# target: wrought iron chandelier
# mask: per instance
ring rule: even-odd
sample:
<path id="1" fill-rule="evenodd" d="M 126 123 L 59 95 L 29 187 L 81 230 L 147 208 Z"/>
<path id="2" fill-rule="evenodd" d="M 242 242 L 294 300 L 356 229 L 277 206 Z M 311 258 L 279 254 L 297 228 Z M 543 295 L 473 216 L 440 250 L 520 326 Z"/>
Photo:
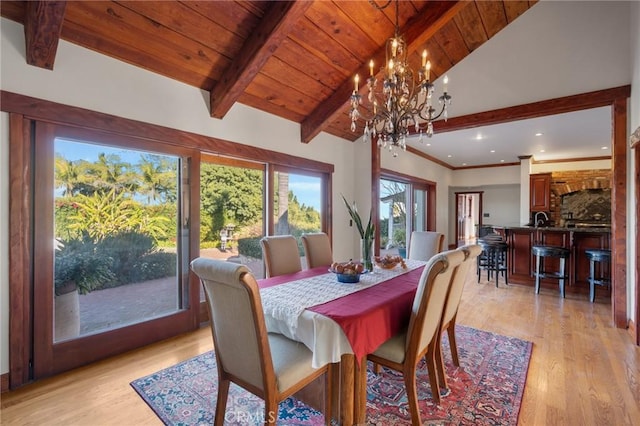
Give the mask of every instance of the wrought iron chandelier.
<path id="1" fill-rule="evenodd" d="M 395 0 L 395 35 L 387 40 L 385 67 L 379 68 L 383 79 L 380 85 L 374 71 L 374 63 L 372 59 L 369 63 L 370 76 L 367 80 L 368 96 L 367 94 L 368 105 L 364 104 L 359 93 L 359 74 L 354 77 L 355 87 L 351 97 L 350 115 L 352 133 L 358 129 L 356 123 L 360 118 L 365 121 L 363 134 L 365 142 L 371 142 L 375 137 L 379 147 L 388 148 L 396 158 L 398 149 L 406 150 L 406 139 L 409 135 L 412 125 L 419 136 L 419 141 L 423 142 L 423 134 L 430 138 L 433 134 L 433 121 L 442 116 L 447 120 L 447 108 L 451 103 L 452 96 L 447 93 L 448 76 L 444 76 L 443 94 L 438 98 L 440 109 L 438 113 L 432 102 L 435 86 L 430 80 L 431 63 L 427 58 L 427 50 L 422 52 L 422 64 L 417 73 L 417 79 L 407 60 L 407 45 L 403 37 L 399 34 L 398 13 L 398 0 Z M 369 2 L 379 10 L 384 10 L 393 0 L 389 0 L 385 5 L 379 6 L 373 1 Z"/>

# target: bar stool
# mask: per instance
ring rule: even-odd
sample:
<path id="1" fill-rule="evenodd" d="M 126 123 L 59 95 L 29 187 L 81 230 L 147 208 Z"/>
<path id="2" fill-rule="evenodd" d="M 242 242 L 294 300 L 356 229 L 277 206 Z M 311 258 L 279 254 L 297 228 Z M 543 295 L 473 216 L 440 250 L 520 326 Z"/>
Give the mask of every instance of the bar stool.
<path id="1" fill-rule="evenodd" d="M 588 280 L 590 285 L 590 301 L 592 304 L 595 300 L 595 285 L 610 287 L 610 279 L 601 272 L 600 276 L 596 277 L 595 274 L 595 262 L 601 263 L 605 262 L 609 265 L 611 258 L 611 251 L 608 249 L 586 249 L 585 253 L 590 263 L 590 271 Z"/>
<path id="2" fill-rule="evenodd" d="M 505 284 L 508 284 L 508 280 L 507 273 L 508 269 L 507 264 L 508 244 L 501 238 L 479 238 L 478 243 L 482 249 L 482 253 L 477 259 L 477 266 L 478 282 L 480 282 L 480 278 L 481 270 L 487 270 L 487 280 L 489 281 L 495 272 L 495 277 L 496 287 L 498 287 L 499 274 L 502 273 L 505 278 Z"/>
<path id="3" fill-rule="evenodd" d="M 568 278 L 566 265 L 566 261 L 570 255 L 570 250 L 565 248 L 552 246 L 532 246 L 532 252 L 536 257 L 535 286 L 535 293 L 539 294 L 541 278 L 551 278 L 558 279 L 561 296 L 565 298 L 565 282 Z M 555 257 L 560 259 L 559 272 L 542 271 L 540 269 L 542 257 Z"/>

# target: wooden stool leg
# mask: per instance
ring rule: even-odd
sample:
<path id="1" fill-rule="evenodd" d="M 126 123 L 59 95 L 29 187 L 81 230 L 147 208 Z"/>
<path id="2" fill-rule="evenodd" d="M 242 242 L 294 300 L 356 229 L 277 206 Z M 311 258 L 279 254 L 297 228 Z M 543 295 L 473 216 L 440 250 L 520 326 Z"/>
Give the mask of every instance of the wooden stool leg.
<path id="1" fill-rule="evenodd" d="M 493 260 L 494 258 L 493 265 L 494 271 L 496 275 L 496 289 L 498 286 L 498 275 L 500 275 L 500 253 L 498 250 L 494 250 L 493 255 Z"/>
<path id="2" fill-rule="evenodd" d="M 559 282 L 561 297 L 565 299 L 565 258 L 561 256 L 560 261 L 560 278 Z"/>
<path id="3" fill-rule="evenodd" d="M 594 263 L 595 263 L 593 259 L 591 259 L 590 262 L 590 269 L 589 280 L 590 288 L 589 299 L 592 304 L 595 300 L 595 267 Z"/>
<path id="4" fill-rule="evenodd" d="M 536 255 L 536 269 L 535 288 L 535 293 L 539 295 L 540 287 L 540 267 L 541 259 L 539 255 Z"/>

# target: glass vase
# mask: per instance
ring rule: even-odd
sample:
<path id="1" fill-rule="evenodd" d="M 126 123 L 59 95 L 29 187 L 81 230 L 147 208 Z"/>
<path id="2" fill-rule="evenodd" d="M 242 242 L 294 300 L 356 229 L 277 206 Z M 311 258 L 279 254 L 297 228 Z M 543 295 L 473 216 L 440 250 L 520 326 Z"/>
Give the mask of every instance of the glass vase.
<path id="1" fill-rule="evenodd" d="M 372 271 L 373 269 L 373 239 L 364 238 L 366 239 L 361 239 L 361 261 L 363 265 L 365 270 Z"/>

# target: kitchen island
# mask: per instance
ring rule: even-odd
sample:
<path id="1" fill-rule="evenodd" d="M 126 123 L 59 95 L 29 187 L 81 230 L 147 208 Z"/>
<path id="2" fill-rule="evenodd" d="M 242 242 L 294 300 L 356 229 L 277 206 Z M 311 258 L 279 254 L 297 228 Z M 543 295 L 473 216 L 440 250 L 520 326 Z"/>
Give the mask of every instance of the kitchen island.
<path id="1" fill-rule="evenodd" d="M 611 232 L 609 227 L 600 226 L 584 227 L 544 227 L 522 226 L 494 226 L 494 230 L 504 236 L 509 246 L 508 261 L 508 277 L 509 283 L 528 285 L 534 288 L 535 280 L 535 257 L 532 253 L 532 246 L 537 245 L 544 245 L 561 247 L 569 249 L 571 253 L 567 267 L 569 271 L 569 279 L 565 286 L 567 294 L 574 293 L 584 294 L 588 299 L 589 287 L 589 261 L 585 254 L 585 250 L 592 249 L 610 249 Z M 552 258 L 544 258 L 543 265 L 545 270 L 558 270 L 560 260 Z M 541 288 L 551 289 L 559 293 L 557 280 L 542 279 Z M 608 289 L 596 288 L 596 298 L 608 294 Z M 596 271 L 610 277 L 610 265 L 604 265 L 602 271 Z"/>

